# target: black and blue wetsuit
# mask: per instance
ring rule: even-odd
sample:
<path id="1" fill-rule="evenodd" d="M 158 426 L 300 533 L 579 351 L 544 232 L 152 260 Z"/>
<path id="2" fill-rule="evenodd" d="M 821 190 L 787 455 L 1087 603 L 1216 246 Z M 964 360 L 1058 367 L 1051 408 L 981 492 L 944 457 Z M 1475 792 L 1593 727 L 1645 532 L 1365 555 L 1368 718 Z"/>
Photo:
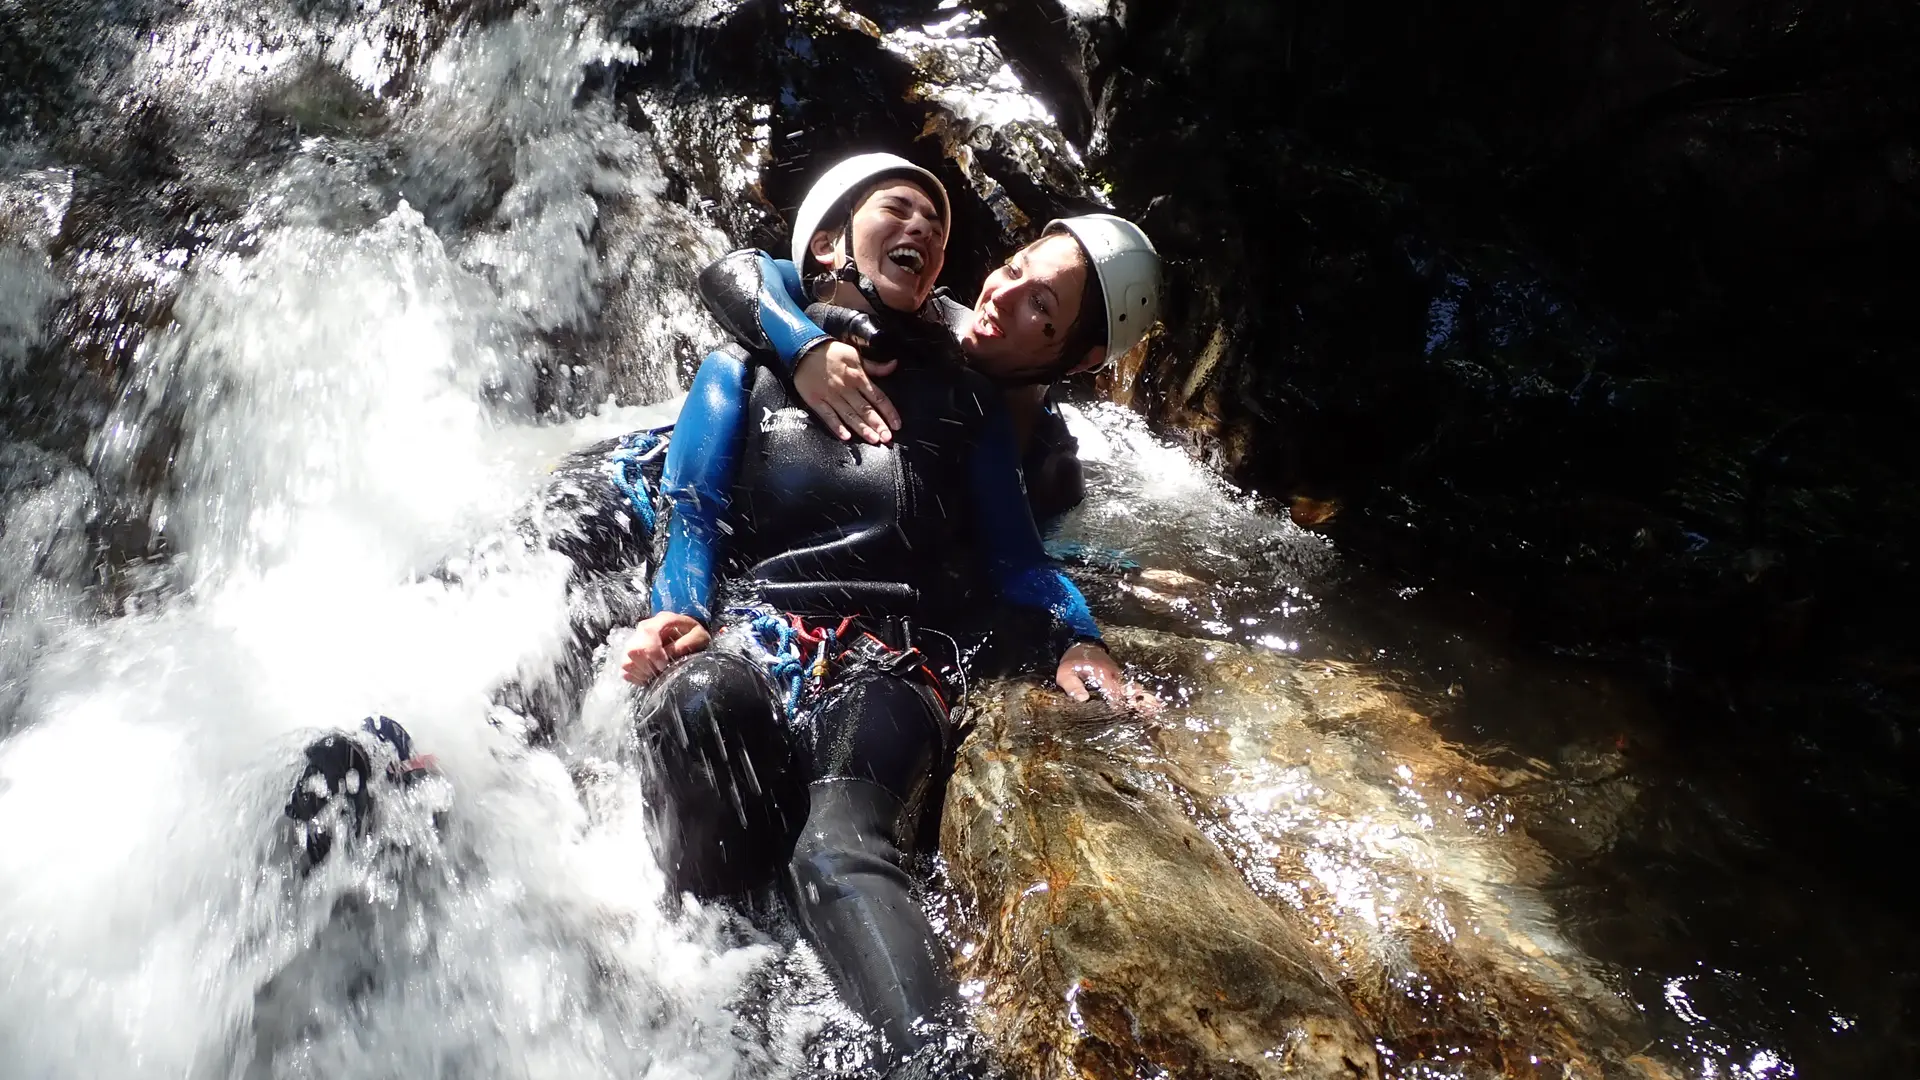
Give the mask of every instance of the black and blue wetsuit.
<path id="1" fill-rule="evenodd" d="M 790 379 L 801 358 L 810 350 L 834 336 L 806 314 L 807 296 L 798 271 L 792 262 L 775 258 L 763 251 L 745 249 L 728 254 L 701 272 L 698 289 L 707 307 L 738 341 L 760 357 L 771 357 L 778 371 Z M 1035 521 L 1048 524 L 1084 500 L 1085 482 L 1077 445 L 1050 391 L 1043 400 L 1019 463 Z M 957 339 L 974 317 L 972 310 L 952 300 L 942 288 L 929 300 L 929 310 Z"/>
<path id="2" fill-rule="evenodd" d="M 739 473 L 752 504 L 732 541 L 737 559 L 766 547 L 767 562 L 743 568 L 764 585 L 790 578 L 864 580 L 861 603 L 877 604 L 876 592 L 898 591 L 891 578 L 921 576 L 922 605 L 951 591 L 933 578 L 955 572 L 941 556 L 962 535 L 971 535 L 992 582 L 1007 601 L 1052 613 L 1063 625 L 1097 640 L 1097 631 L 1078 592 L 1048 560 L 1033 524 L 1010 423 L 996 387 L 962 365 L 957 346 L 938 323 L 888 312 L 879 319 L 902 370 L 879 380 L 905 421 L 899 440 L 883 447 L 840 442 L 814 421 L 790 388 L 791 360 L 825 339 L 825 332 L 789 305 L 798 283 L 790 264 L 753 252 L 736 252 L 704 271 L 701 288 L 726 330 L 751 353 L 719 351 L 707 357 L 690 390 L 668 453 L 662 495 L 674 505 L 667 553 L 654 580 L 655 610 L 678 610 L 707 621 L 713 574 L 711 559 L 728 505 L 728 487 Z M 890 519 L 867 527 L 850 522 L 840 490 L 863 482 L 900 490 L 862 492 L 866 512 Z M 784 533 L 769 546 L 759 541 L 755 518 L 802 524 L 809 538 L 799 542 Z M 961 517 L 948 491 L 971 497 L 973 515 Z M 758 444 L 758 456 L 740 457 L 745 442 Z M 751 292 L 752 305 L 723 302 Z"/>
<path id="3" fill-rule="evenodd" d="M 801 923 L 847 998 L 898 1049 L 914 1048 L 927 1036 L 917 1024 L 953 1001 L 949 963 L 912 894 L 904 862 L 954 743 L 947 707 L 964 677 L 959 647 L 984 604 L 995 601 L 1033 612 L 1057 626 L 1049 649 L 1100 635 L 1077 589 L 1048 561 L 1022 491 L 1010 425 L 997 388 L 964 367 L 944 326 L 890 313 L 877 319 L 894 339 L 900 368 L 879 380 L 905 421 L 896 442 L 882 446 L 840 442 L 805 410 L 778 368 L 736 351 L 716 352 L 703 362 L 674 432 L 662 484 L 667 549 L 653 580 L 654 608 L 691 615 L 717 631 L 715 647 L 677 664 L 650 686 L 637 705 L 637 731 L 657 770 L 658 822 L 669 835 L 668 869 L 679 885 L 712 891 L 750 886 L 765 866 L 769 838 L 794 838 L 786 879 Z"/>

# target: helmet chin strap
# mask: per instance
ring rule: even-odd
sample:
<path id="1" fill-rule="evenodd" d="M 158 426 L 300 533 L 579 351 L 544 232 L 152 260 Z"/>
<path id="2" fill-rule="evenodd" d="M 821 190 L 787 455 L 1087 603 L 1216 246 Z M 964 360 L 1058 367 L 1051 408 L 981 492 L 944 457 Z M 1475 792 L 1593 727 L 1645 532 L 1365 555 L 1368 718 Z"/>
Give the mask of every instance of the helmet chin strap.
<path id="1" fill-rule="evenodd" d="M 817 302 L 832 303 L 835 286 L 844 283 L 852 285 L 865 300 L 875 314 L 884 314 L 890 312 L 871 280 L 864 274 L 859 272 L 850 262 L 837 271 L 829 271 L 814 276 L 808 283 L 810 293 Z"/>
<path id="2" fill-rule="evenodd" d="M 870 278 L 859 270 L 854 255 L 854 244 L 851 214 L 843 228 L 842 244 L 845 255 L 843 263 L 838 269 L 817 275 L 809 283 L 809 288 L 816 301 L 830 302 L 834 286 L 840 283 L 851 284 L 866 301 L 875 315 L 884 315 L 890 311 Z"/>
<path id="3" fill-rule="evenodd" d="M 852 282 L 857 290 L 876 314 L 884 312 L 889 310 L 880 297 L 877 288 L 867 276 L 855 270 Z"/>

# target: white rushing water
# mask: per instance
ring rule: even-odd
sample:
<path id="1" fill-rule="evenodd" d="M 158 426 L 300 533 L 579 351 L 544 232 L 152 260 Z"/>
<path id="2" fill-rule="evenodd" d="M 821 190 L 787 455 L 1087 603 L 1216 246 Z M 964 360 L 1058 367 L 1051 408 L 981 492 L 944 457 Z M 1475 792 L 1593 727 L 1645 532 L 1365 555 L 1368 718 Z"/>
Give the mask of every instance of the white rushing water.
<path id="1" fill-rule="evenodd" d="M 269 174 L 251 173 L 243 218 L 209 247 L 171 257 L 178 290 L 170 324 L 140 346 L 132 388 L 93 439 L 97 473 L 131 478 L 159 447 L 172 453 L 152 519 L 174 544 L 165 585 L 107 619 L 82 602 L 94 481 L 72 463 L 6 439 L 0 549 L 0 677 L 15 708 L 0 763 L 0 1073 L 10 1077 L 439 1076 L 716 1077 L 780 1072 L 806 1022 L 749 1026 L 734 1006 L 775 954 L 722 936 L 711 913 L 666 911 L 627 773 L 611 769 L 583 800 L 563 751 L 531 750 L 489 720 L 489 691 L 516 671 L 551 661 L 567 628 L 562 567 L 552 555 L 510 557 L 490 575 L 455 585 L 427 576 L 437 562 L 499 529 L 566 448 L 670 416 L 666 408 L 609 410 L 563 426 L 537 423 L 529 400 L 542 333 L 588 324 L 606 288 L 591 232 L 604 204 L 634 208 L 626 229 L 652 230 L 659 279 L 683 281 L 722 241 L 662 202 L 647 148 L 600 103 L 575 101 L 586 65 L 616 52 L 590 19 L 563 5 L 455 32 L 411 69 L 413 90 L 386 103 L 385 143 L 314 134 Z M 219 141 L 216 121 L 325 67 L 377 92 L 402 68 L 386 44 L 419 13 L 395 4 L 362 24 L 304 21 L 290 9 L 195 4 L 132 45 L 132 62 L 89 72 L 102 100 L 157 100 Z M 378 842 L 297 875 L 281 810 L 308 739 L 377 711 L 402 719 L 445 773 L 381 815 Z M 22 363 L 60 286 L 33 248 L 0 245 L 0 367 Z M 660 347 L 708 332 L 685 287 L 653 293 L 633 343 Z M 471 206 L 505 168 L 510 187 L 488 220 L 448 227 L 445 206 Z M 382 199 L 372 178 L 397 159 L 431 205 Z M 614 745 L 618 696 L 601 692 L 580 743 Z"/>

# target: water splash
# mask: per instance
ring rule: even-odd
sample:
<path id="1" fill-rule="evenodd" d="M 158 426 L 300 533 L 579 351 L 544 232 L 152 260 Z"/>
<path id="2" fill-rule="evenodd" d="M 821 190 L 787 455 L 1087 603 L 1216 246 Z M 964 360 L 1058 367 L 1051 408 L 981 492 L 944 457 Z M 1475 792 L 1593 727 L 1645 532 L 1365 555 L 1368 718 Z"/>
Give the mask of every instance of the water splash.
<path id="1" fill-rule="evenodd" d="M 429 571 L 499 528 L 561 451 L 609 430 L 662 419 L 616 410 L 549 427 L 554 335 L 587 327 L 619 288 L 639 294 L 624 345 L 674 338 L 667 363 L 640 366 L 653 398 L 672 394 L 672 357 L 710 335 L 685 287 L 718 238 L 658 197 L 663 184 L 644 144 L 599 100 L 576 101 L 587 65 L 621 55 L 577 7 L 429 29 L 425 7 L 386 3 L 364 21 L 313 9 L 204 6 L 158 14 L 123 68 L 89 69 L 107 130 L 142 108 L 203 127 L 176 148 L 195 178 L 251 194 L 189 232 L 116 233 L 97 219 L 62 258 L 11 245 L 0 268 L 7 364 L 41 344 L 57 288 L 76 290 L 60 316 L 94 328 L 128 316 L 100 298 L 153 289 L 165 320 L 118 351 L 128 387 L 87 448 L 91 467 L 28 445 L 1 448 L 0 658 L 16 731 L 0 748 L 1 1057 L 27 1075 L 202 1076 L 721 1076 L 772 1069 L 798 1052 L 778 1022 L 755 1029 L 734 1007 L 776 957 L 715 912 L 664 905 L 630 774 L 615 769 L 582 788 L 562 758 L 490 723 L 489 693 L 516 672 L 555 662 L 567 632 L 564 565 L 506 544 L 488 573 L 448 583 Z M 400 717 L 441 762 L 445 778 L 385 802 L 373 841 L 304 878 L 295 873 L 282 807 L 306 738 L 376 711 Z M 102 515 L 98 483 L 130 494 L 157 543 L 152 587 L 129 596 L 89 582 Z M 296 135 L 260 164 L 257 116 L 311 87 L 342 86 L 331 120 L 308 100 Z M 611 217 L 644 273 L 609 281 L 599 253 Z M 621 714 L 602 691 L 581 740 L 615 753 Z M 21 260 L 42 275 L 37 294 L 22 286 Z"/>

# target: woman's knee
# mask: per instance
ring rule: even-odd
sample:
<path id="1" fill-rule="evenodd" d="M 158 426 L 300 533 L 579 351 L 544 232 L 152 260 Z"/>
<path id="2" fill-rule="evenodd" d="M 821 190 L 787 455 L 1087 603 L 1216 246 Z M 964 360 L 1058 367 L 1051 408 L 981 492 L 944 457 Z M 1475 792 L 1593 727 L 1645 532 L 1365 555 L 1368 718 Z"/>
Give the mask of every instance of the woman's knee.
<path id="1" fill-rule="evenodd" d="M 641 768 L 649 789 L 648 811 L 658 855 L 672 887 L 709 895 L 750 889 L 771 879 L 790 851 L 805 814 L 806 794 L 796 753 L 768 682 L 752 662 L 725 652 L 708 652 L 678 663 L 637 698 L 634 713 Z"/>
<path id="2" fill-rule="evenodd" d="M 898 867 L 905 861 L 905 840 L 911 836 L 908 808 L 888 791 L 866 780 L 828 779 L 810 784 L 808 813 L 794 850 L 795 868 L 805 862 L 818 867 L 849 859 L 876 860 Z"/>

